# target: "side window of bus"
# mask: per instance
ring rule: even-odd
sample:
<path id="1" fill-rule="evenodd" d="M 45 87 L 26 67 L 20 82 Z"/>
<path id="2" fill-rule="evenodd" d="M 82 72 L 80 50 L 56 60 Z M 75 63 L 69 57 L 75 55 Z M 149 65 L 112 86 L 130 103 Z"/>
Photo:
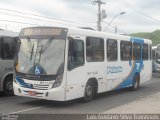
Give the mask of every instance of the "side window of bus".
<path id="1" fill-rule="evenodd" d="M 88 37 L 87 36 L 86 43 L 86 58 L 88 62 L 95 62 L 104 61 L 104 40 L 102 38 Z"/>
<path id="2" fill-rule="evenodd" d="M 14 59 L 14 50 L 15 52 L 14 39 L 12 38 L 4 38 L 2 39 L 1 48 L 1 58 L 4 59 Z"/>
<path id="3" fill-rule="evenodd" d="M 77 40 L 71 39 L 73 40 L 69 40 L 69 44 L 68 57 L 68 70 L 71 70 L 75 68 L 84 64 L 84 44 L 82 40 Z"/>
<path id="4" fill-rule="evenodd" d="M 152 50 L 152 59 L 155 60 L 155 50 Z"/>
<path id="5" fill-rule="evenodd" d="M 148 60 L 148 44 L 145 44 L 144 42 L 142 52 L 142 56 L 143 60 Z"/>
<path id="6" fill-rule="evenodd" d="M 120 45 L 121 44 L 120 46 L 121 48 L 121 60 L 124 61 L 132 60 L 132 43 L 128 41 L 121 41 Z"/>
<path id="7" fill-rule="evenodd" d="M 118 59 L 118 55 L 117 44 L 117 40 L 109 39 L 107 41 L 107 60 L 110 61 L 116 61 Z"/>
<path id="8" fill-rule="evenodd" d="M 149 47 L 150 45 L 150 60 L 152 60 L 152 45 L 150 43 Z"/>
<path id="9" fill-rule="evenodd" d="M 133 59 L 136 60 L 140 60 L 141 58 L 141 44 L 137 43 L 133 43 Z"/>

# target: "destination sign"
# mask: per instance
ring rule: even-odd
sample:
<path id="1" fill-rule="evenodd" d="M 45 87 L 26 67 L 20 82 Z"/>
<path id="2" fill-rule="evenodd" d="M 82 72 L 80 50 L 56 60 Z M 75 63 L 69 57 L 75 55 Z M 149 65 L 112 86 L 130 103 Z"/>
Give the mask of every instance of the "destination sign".
<path id="1" fill-rule="evenodd" d="M 34 36 L 47 35 L 45 36 L 49 35 L 53 36 L 58 35 L 58 36 L 63 34 L 64 32 L 62 31 L 66 30 L 62 28 L 58 28 L 46 27 L 34 27 L 36 28 L 32 27 L 34 28 L 25 28 L 21 30 L 20 36 Z"/>

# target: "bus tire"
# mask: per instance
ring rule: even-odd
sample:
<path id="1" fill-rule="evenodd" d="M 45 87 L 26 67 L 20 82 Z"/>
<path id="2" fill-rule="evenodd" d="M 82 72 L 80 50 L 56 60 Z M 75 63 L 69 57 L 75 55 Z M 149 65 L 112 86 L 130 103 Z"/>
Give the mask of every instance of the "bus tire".
<path id="1" fill-rule="evenodd" d="M 88 102 L 94 99 L 95 95 L 95 85 L 93 81 L 91 80 L 89 80 L 86 85 L 85 88 L 84 97 L 83 98 L 83 102 Z"/>
<path id="2" fill-rule="evenodd" d="M 133 79 L 132 88 L 131 86 L 132 90 L 136 90 L 139 89 L 140 77 L 138 74 L 135 74 Z"/>
<path id="3" fill-rule="evenodd" d="M 13 88 L 13 77 L 11 76 L 7 76 L 4 81 L 3 88 L 3 90 L 4 94 L 10 96 L 14 95 Z"/>

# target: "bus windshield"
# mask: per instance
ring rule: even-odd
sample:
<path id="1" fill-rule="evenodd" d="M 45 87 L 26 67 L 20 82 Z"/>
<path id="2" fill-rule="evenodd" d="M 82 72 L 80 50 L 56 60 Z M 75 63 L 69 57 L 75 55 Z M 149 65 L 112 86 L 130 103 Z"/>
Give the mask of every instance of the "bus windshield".
<path id="1" fill-rule="evenodd" d="M 16 71 L 20 73 L 30 74 L 39 75 L 56 75 L 61 74 L 63 73 L 64 65 L 64 58 L 65 44 L 65 40 L 63 39 L 54 39 L 54 37 L 48 38 L 36 38 L 30 39 L 29 37 L 27 38 L 20 38 L 20 46 L 19 51 L 17 57 L 17 64 Z"/>

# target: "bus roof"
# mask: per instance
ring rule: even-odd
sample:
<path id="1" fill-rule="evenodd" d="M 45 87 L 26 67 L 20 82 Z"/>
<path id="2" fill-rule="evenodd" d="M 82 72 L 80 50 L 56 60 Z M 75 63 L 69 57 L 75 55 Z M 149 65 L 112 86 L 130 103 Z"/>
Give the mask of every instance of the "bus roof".
<path id="1" fill-rule="evenodd" d="M 130 38 L 143 39 L 145 43 L 146 42 L 151 44 L 153 42 L 151 40 L 142 38 L 133 37 L 128 35 L 117 34 L 105 32 L 100 31 L 102 32 L 99 31 L 87 29 L 73 28 L 69 28 L 67 29 L 71 32 L 70 33 L 74 34 L 81 33 L 78 35 L 89 35 L 94 36 L 92 35 L 99 37 L 97 36 L 101 36 L 105 38 L 106 36 L 106 38 L 110 38 L 110 37 L 115 39 L 122 40 L 129 39 Z"/>
<path id="2" fill-rule="evenodd" d="M 151 44 L 152 42 L 151 40 L 147 39 L 134 37 L 127 35 L 113 34 L 115 33 L 102 32 L 90 29 L 86 29 L 74 27 L 65 27 L 59 26 L 61 27 L 53 26 L 38 26 L 36 27 L 27 27 L 30 28 L 41 28 L 45 27 L 45 28 L 49 27 L 47 28 L 53 28 L 51 27 L 56 28 L 63 28 L 68 29 L 69 34 L 77 35 L 92 36 L 94 35 L 94 37 L 98 37 L 101 36 L 101 37 L 114 39 L 121 40 L 127 40 L 131 38 L 141 39 L 145 40 L 143 41 Z M 24 28 L 22 29 L 26 29 L 28 28 Z"/>

